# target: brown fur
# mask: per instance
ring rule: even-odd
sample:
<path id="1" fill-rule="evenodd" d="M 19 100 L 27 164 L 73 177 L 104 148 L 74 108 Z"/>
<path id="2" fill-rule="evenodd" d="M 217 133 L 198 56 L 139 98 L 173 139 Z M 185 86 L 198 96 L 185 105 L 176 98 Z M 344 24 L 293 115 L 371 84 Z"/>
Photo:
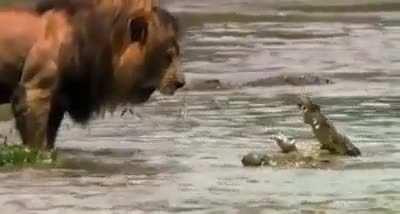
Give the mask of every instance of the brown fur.
<path id="1" fill-rule="evenodd" d="M 22 52 L 9 61 L 16 67 L 10 72 L 0 68 L 0 88 L 4 87 L 7 93 L 0 94 L 3 102 L 9 100 L 12 91 L 11 99 L 17 127 L 20 132 L 24 144 L 35 147 L 44 148 L 53 148 L 58 128 L 66 111 L 76 122 L 87 123 L 100 108 L 111 104 L 130 103 L 136 104 L 145 102 L 157 88 L 163 94 L 172 95 L 178 89 L 184 85 L 184 77 L 180 67 L 180 55 L 178 43 L 178 31 L 176 20 L 167 12 L 159 8 L 148 9 L 148 0 L 86 0 L 97 3 L 81 8 L 75 7 L 73 2 L 63 7 L 69 10 L 65 10 L 54 5 L 42 10 L 37 14 L 26 12 L 0 12 L 0 24 L 2 15 L 9 16 L 13 13 L 20 18 L 21 26 L 29 20 L 33 29 L 28 32 L 10 33 L 15 41 L 15 47 L 10 47 Z M 0 45 L 7 42 L 0 37 Z M 0 54 L 0 62 L 5 61 Z M 8 72 L 13 78 L 6 77 Z M 18 43 L 23 41 L 27 42 L 23 45 Z M 28 16 L 24 19 L 18 16 Z"/>
<path id="2" fill-rule="evenodd" d="M 10 101 L 10 97 L 21 76 L 23 66 L 29 51 L 37 39 L 42 30 L 42 22 L 39 16 L 32 12 L 28 11 L 13 9 L 9 9 L 7 10 L 0 10 L 0 29 L 4 29 L 0 34 L 0 103 L 6 103 Z"/>

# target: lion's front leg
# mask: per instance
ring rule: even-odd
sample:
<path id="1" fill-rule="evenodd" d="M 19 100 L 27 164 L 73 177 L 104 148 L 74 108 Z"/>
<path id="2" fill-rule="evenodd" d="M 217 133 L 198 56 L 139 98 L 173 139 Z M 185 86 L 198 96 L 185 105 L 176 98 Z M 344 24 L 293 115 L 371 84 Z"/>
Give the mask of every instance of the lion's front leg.
<path id="1" fill-rule="evenodd" d="M 49 136 L 49 132 L 53 133 L 55 128 L 49 128 L 49 122 L 51 115 L 52 106 L 56 103 L 53 99 L 57 97 L 58 81 L 58 71 L 55 59 L 57 55 L 52 48 L 52 43 L 43 41 L 35 45 L 30 52 L 25 63 L 22 76 L 18 88 L 15 92 L 12 101 L 13 111 L 16 121 L 16 126 L 24 144 L 30 147 L 44 150 L 48 148 L 48 138 L 52 142 L 53 136 Z M 56 124 L 52 120 L 52 125 Z"/>
<path id="2" fill-rule="evenodd" d="M 15 95 L 13 99 L 13 111 L 15 116 L 16 122 L 16 126 L 21 136 L 24 145 L 26 145 L 32 148 L 43 149 L 47 149 L 47 137 L 49 116 L 50 112 L 51 98 L 51 91 L 46 89 L 32 88 L 27 88 L 23 86 L 20 86 Z"/>
<path id="3" fill-rule="evenodd" d="M 60 101 L 61 100 L 54 100 L 53 98 L 53 103 L 52 103 L 49 115 L 48 123 L 47 128 L 47 149 L 53 149 L 55 144 L 56 139 L 58 130 L 64 117 L 65 111 L 65 109 L 63 105 Z"/>

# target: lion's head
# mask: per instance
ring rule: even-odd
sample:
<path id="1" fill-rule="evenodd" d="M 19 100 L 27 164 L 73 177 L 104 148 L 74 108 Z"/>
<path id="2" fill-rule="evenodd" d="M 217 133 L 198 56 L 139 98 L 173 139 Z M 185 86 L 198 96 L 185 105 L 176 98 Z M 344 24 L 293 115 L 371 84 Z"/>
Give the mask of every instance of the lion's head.
<path id="1" fill-rule="evenodd" d="M 165 95 L 173 95 L 175 91 L 184 86 L 185 80 L 180 61 L 179 32 L 177 21 L 170 13 L 154 5 L 149 9 L 142 9 L 131 2 L 139 2 L 136 0 L 121 0 L 107 3 L 115 8 L 115 4 L 129 4 L 132 8 L 126 7 L 118 11 L 117 22 L 115 30 L 112 35 L 113 55 L 113 62 L 114 78 L 116 91 L 129 102 L 134 103 L 140 103 L 146 101 L 156 89 Z"/>
<path id="2" fill-rule="evenodd" d="M 40 14 L 53 9 L 68 11 L 73 18 L 75 27 L 78 31 L 78 36 L 89 49 L 82 49 L 81 56 L 94 56 L 88 60 L 97 65 L 91 68 L 97 73 L 107 76 L 107 84 L 112 85 L 112 92 L 108 91 L 118 102 L 143 103 L 157 90 L 166 95 L 173 95 L 175 91 L 184 86 L 185 80 L 180 61 L 179 32 L 178 23 L 175 17 L 165 10 L 160 8 L 157 0 L 41 0 L 36 9 Z M 109 59 L 112 65 L 106 64 Z M 112 71 L 111 75 L 105 74 Z M 84 66 L 82 70 L 88 70 Z"/>

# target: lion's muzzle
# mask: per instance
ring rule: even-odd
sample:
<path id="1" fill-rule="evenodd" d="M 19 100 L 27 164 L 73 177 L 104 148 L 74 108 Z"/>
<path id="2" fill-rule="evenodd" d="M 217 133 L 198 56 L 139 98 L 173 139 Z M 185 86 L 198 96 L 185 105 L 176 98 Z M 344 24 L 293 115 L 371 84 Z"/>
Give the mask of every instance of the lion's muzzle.
<path id="1" fill-rule="evenodd" d="M 185 83 L 184 81 L 180 82 L 174 82 L 174 83 L 169 85 L 165 87 L 160 88 L 160 93 L 164 95 L 170 96 L 174 95 L 177 90 L 183 87 L 184 87 Z"/>
<path id="2" fill-rule="evenodd" d="M 173 68 L 172 72 L 167 72 L 167 74 L 162 80 L 160 85 L 160 89 L 159 89 L 161 94 L 170 96 L 174 95 L 177 90 L 185 86 L 186 82 L 185 80 L 185 76 L 182 71 L 177 71 L 174 69 Z"/>

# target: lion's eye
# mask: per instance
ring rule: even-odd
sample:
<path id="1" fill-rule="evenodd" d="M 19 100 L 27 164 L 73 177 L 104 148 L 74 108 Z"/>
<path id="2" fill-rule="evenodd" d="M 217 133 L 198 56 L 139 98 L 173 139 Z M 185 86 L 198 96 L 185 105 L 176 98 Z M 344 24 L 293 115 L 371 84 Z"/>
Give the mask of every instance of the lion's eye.
<path id="1" fill-rule="evenodd" d="M 168 65 L 172 63 L 174 56 L 173 51 L 172 50 L 168 50 L 165 55 L 165 58 Z"/>
<path id="2" fill-rule="evenodd" d="M 172 55 L 171 54 L 167 54 L 166 57 L 168 63 L 171 63 L 172 61 Z"/>

